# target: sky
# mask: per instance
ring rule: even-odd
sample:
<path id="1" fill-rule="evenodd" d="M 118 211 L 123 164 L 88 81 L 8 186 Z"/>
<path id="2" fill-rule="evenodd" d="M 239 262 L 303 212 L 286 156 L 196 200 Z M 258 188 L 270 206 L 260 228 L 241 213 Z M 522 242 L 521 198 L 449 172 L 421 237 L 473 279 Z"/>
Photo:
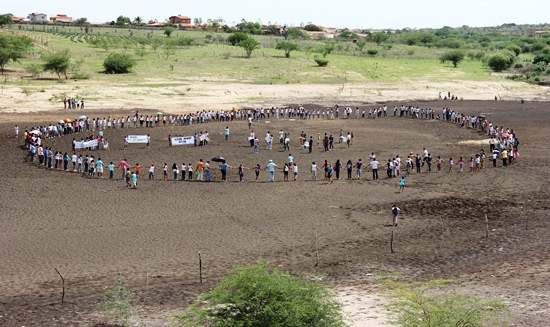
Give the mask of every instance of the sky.
<path id="1" fill-rule="evenodd" d="M 138 15 L 146 21 L 157 19 L 160 23 L 174 15 L 184 15 L 193 18 L 202 18 L 203 23 L 208 19 L 223 19 L 227 25 L 238 24 L 243 18 L 247 21 L 295 26 L 311 23 L 327 27 L 364 29 L 440 28 L 444 26 L 457 27 L 465 25 L 472 27 L 497 26 L 505 23 L 528 24 L 550 23 L 550 0 L 451 0 L 391 0 L 387 1 L 357 0 L 199 0 L 191 1 L 157 0 L 33 0 L 19 0 L 15 1 L 1 0 L 0 13 L 11 13 L 16 16 L 26 17 L 29 13 L 38 12 L 49 15 L 66 14 L 74 19 L 85 17 L 90 22 L 114 21 L 120 14 L 133 20 Z"/>

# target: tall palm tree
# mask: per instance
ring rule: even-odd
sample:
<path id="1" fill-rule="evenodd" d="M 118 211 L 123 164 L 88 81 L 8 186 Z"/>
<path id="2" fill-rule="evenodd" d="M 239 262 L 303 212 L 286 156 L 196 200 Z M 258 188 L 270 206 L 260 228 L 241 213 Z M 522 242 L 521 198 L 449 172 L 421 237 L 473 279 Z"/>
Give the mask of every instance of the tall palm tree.
<path id="1" fill-rule="evenodd" d="M 136 18 L 135 16 L 133 23 L 134 21 L 134 24 L 139 26 L 140 25 L 143 23 L 143 19 L 139 16 L 137 16 Z"/>

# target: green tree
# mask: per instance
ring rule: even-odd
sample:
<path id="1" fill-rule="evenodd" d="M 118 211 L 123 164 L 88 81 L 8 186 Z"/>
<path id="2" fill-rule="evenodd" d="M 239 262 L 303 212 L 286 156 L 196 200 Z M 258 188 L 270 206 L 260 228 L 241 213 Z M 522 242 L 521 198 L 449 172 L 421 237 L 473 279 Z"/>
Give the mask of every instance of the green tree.
<path id="1" fill-rule="evenodd" d="M 114 25 L 123 26 L 127 23 L 131 23 L 131 22 L 130 18 L 120 15 L 119 17 L 118 15 L 116 22 L 115 21 Z"/>
<path id="2" fill-rule="evenodd" d="M 464 60 L 465 54 L 463 51 L 457 50 L 450 50 L 440 55 L 439 59 L 440 59 L 441 63 L 446 63 L 444 62 L 448 61 L 452 62 L 455 68 L 457 67 L 458 63 Z"/>
<path id="3" fill-rule="evenodd" d="M 548 54 L 539 54 L 535 56 L 533 60 L 533 64 L 544 63 L 547 65 L 550 64 L 550 55 Z"/>
<path id="4" fill-rule="evenodd" d="M 129 54 L 123 53 L 122 54 L 118 53 L 111 53 L 105 60 L 103 64 L 106 73 L 119 74 L 128 73 L 135 64 L 134 60 Z"/>
<path id="5" fill-rule="evenodd" d="M 0 65 L 1 73 L 4 74 L 4 68 L 7 63 L 11 61 L 18 62 L 29 51 L 32 46 L 32 40 L 22 36 L 15 36 L 10 34 L 0 33 Z"/>
<path id="6" fill-rule="evenodd" d="M 505 305 L 498 301 L 485 299 L 474 296 L 465 295 L 455 292 L 443 294 L 434 291 L 450 281 L 442 280 L 435 280 L 413 285 L 394 282 L 388 282 L 390 293 L 395 300 L 388 305 L 391 312 L 390 316 L 391 322 L 394 326 L 411 327 L 472 327 L 495 326 L 507 326 L 506 319 L 510 313 Z"/>
<path id="7" fill-rule="evenodd" d="M 314 24 L 307 24 L 309 25 L 305 25 L 303 29 L 307 31 L 324 31 L 320 27 Z"/>
<path id="8" fill-rule="evenodd" d="M 75 24 L 79 25 L 83 25 L 88 23 L 87 20 L 87 18 L 81 17 L 83 18 L 79 18 L 75 20 Z"/>
<path id="9" fill-rule="evenodd" d="M 490 56 L 487 61 L 487 64 L 493 71 L 498 72 L 505 70 L 509 68 L 513 65 L 515 58 L 515 54 L 508 50 L 503 50 L 499 52 Z"/>
<path id="10" fill-rule="evenodd" d="M 314 58 L 314 60 L 317 64 L 320 67 L 324 67 L 328 65 L 329 61 L 329 60 L 321 58 Z"/>
<path id="11" fill-rule="evenodd" d="M 137 16 L 136 18 L 135 16 L 133 23 L 136 25 L 140 26 L 142 25 L 144 21 L 142 20 L 144 19 L 139 16 Z"/>
<path id="12" fill-rule="evenodd" d="M 289 42 L 281 42 L 277 44 L 276 49 L 279 50 L 283 50 L 285 53 L 285 55 L 288 59 L 290 56 L 290 52 L 292 51 L 299 50 L 299 46 L 297 44 Z"/>
<path id="13" fill-rule="evenodd" d="M 39 63 L 35 62 L 31 62 L 27 64 L 24 67 L 27 72 L 30 73 L 33 78 L 37 78 L 43 71 L 43 65 Z"/>
<path id="14" fill-rule="evenodd" d="M 259 48 L 260 42 L 255 39 L 251 38 L 249 38 L 240 42 L 239 42 L 238 46 L 243 48 L 245 51 L 247 55 L 247 58 L 250 58 L 253 51 Z"/>
<path id="15" fill-rule="evenodd" d="M 4 25 L 9 25 L 13 24 L 13 15 L 9 13 L 5 13 L 7 14 L 1 14 L 0 17 L 0 27 L 4 28 Z"/>
<path id="16" fill-rule="evenodd" d="M 366 44 L 366 41 L 362 40 L 358 40 L 356 43 L 356 46 L 360 49 L 358 50 L 362 51 Z"/>
<path id="17" fill-rule="evenodd" d="M 335 48 L 335 46 L 333 42 L 327 42 L 321 49 L 321 51 L 320 51 L 323 57 L 324 58 L 332 52 Z"/>
<path id="18" fill-rule="evenodd" d="M 246 34 L 242 32 L 238 32 L 234 33 L 227 38 L 227 42 L 234 46 L 238 45 L 240 42 L 245 40 L 249 38 L 250 37 Z"/>
<path id="19" fill-rule="evenodd" d="M 174 28 L 170 26 L 165 26 L 164 29 L 164 33 L 169 39 L 174 31 Z"/>
<path id="20" fill-rule="evenodd" d="M 104 313 L 112 317 L 117 321 L 122 323 L 124 327 L 130 326 L 130 322 L 133 320 L 139 320 L 138 310 L 135 306 L 137 304 L 139 297 L 127 289 L 120 278 L 114 283 L 112 288 L 107 291 L 102 302 L 98 306 Z"/>
<path id="21" fill-rule="evenodd" d="M 515 53 L 516 56 L 520 56 L 518 55 L 521 54 L 522 50 L 521 47 L 515 44 L 512 44 L 508 46 L 507 45 L 506 49 L 511 51 Z"/>
<path id="22" fill-rule="evenodd" d="M 387 33 L 383 32 L 376 32 L 372 34 L 370 38 L 371 38 L 372 42 L 377 43 L 375 44 L 379 45 L 384 42 L 389 38 L 389 35 Z"/>
<path id="23" fill-rule="evenodd" d="M 235 327 L 240 326 L 274 326 L 297 327 L 305 326 L 340 327 L 349 326 L 343 315 L 342 307 L 333 293 L 322 284 L 310 282 L 274 268 L 263 260 L 258 264 L 234 269 L 227 277 L 223 279 L 215 289 L 198 297 L 195 303 L 190 306 L 188 313 L 174 316 L 171 320 L 183 326 Z"/>
<path id="24" fill-rule="evenodd" d="M 57 74 L 59 79 L 62 73 L 65 77 L 67 80 L 67 72 L 71 64 L 70 59 L 71 55 L 68 49 L 64 49 L 54 53 L 47 54 L 44 58 L 43 70 L 53 72 Z"/>

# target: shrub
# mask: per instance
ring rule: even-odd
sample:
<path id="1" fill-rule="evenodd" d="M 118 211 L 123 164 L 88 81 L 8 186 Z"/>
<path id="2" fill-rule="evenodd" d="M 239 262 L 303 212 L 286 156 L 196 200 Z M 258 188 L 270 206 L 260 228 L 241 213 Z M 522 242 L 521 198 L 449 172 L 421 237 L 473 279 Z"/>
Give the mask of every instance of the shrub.
<path id="1" fill-rule="evenodd" d="M 135 60 L 131 56 L 127 54 L 111 53 L 105 60 L 103 64 L 106 73 L 119 74 L 128 73 L 135 64 Z"/>
<path id="2" fill-rule="evenodd" d="M 99 308 L 106 314 L 112 317 L 123 324 L 123 326 L 129 326 L 131 320 L 139 320 L 137 309 L 134 307 L 138 300 L 138 296 L 127 290 L 120 277 L 114 284 L 112 288 L 107 291 L 102 303 L 99 304 Z"/>
<path id="3" fill-rule="evenodd" d="M 319 58 L 315 58 L 314 60 L 317 64 L 320 67 L 324 67 L 328 65 L 329 61 L 327 59 Z"/>
<path id="4" fill-rule="evenodd" d="M 508 50 L 504 50 L 492 55 L 488 59 L 487 64 L 493 71 L 498 72 L 505 70 L 509 68 L 513 65 L 515 58 L 515 53 Z"/>
<path id="5" fill-rule="evenodd" d="M 368 49 L 367 52 L 367 54 L 371 56 L 376 56 L 374 55 L 378 54 L 378 50 L 376 49 Z"/>
<path id="6" fill-rule="evenodd" d="M 515 53 L 517 57 L 518 55 L 519 57 L 519 53 L 520 55 L 522 50 L 521 47 L 515 44 L 512 44 L 508 46 L 507 45 L 506 49 L 511 51 Z"/>
<path id="7" fill-rule="evenodd" d="M 177 315 L 172 318 L 174 322 L 184 326 L 205 326 L 218 327 L 241 326 L 284 326 L 288 327 L 307 326 L 340 327 L 350 326 L 343 316 L 342 307 L 333 293 L 320 283 L 310 282 L 274 268 L 264 260 L 258 264 L 234 269 L 227 277 L 222 280 L 216 288 L 205 294 L 200 295 L 190 308 L 189 313 Z"/>
<path id="8" fill-rule="evenodd" d="M 537 64 L 541 62 L 545 63 L 546 64 L 550 64 L 550 55 L 548 54 L 539 54 L 535 56 L 533 60 L 533 64 Z"/>
<path id="9" fill-rule="evenodd" d="M 462 61 L 464 59 L 465 55 L 463 51 L 457 50 L 452 50 L 444 53 L 439 58 L 442 63 L 449 61 L 453 63 L 454 67 L 457 67 L 458 63 Z"/>
<path id="10" fill-rule="evenodd" d="M 239 44 L 240 42 L 245 40 L 249 38 L 250 37 L 246 34 L 241 32 L 236 32 L 228 37 L 227 40 L 231 45 L 235 46 Z"/>
<path id="11" fill-rule="evenodd" d="M 390 319 L 393 325 L 406 327 L 413 326 L 419 327 L 446 326 L 478 327 L 485 326 L 507 326 L 506 319 L 509 315 L 509 311 L 504 304 L 497 300 L 489 300 L 474 296 L 466 295 L 454 292 L 443 294 L 434 291 L 450 281 L 442 280 L 433 280 L 428 282 L 411 285 L 389 281 L 388 284 L 391 294 L 395 300 L 388 305 L 393 314 Z"/>

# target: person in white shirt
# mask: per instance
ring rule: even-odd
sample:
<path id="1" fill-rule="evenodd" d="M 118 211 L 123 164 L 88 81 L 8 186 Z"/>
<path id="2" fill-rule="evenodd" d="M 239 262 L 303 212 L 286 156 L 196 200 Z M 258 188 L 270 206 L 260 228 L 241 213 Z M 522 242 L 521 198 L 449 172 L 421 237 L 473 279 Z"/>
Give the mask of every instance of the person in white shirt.
<path id="1" fill-rule="evenodd" d="M 375 159 L 369 162 L 371 163 L 369 164 L 372 170 L 373 181 L 374 180 L 378 180 L 378 168 L 379 162 Z"/>

